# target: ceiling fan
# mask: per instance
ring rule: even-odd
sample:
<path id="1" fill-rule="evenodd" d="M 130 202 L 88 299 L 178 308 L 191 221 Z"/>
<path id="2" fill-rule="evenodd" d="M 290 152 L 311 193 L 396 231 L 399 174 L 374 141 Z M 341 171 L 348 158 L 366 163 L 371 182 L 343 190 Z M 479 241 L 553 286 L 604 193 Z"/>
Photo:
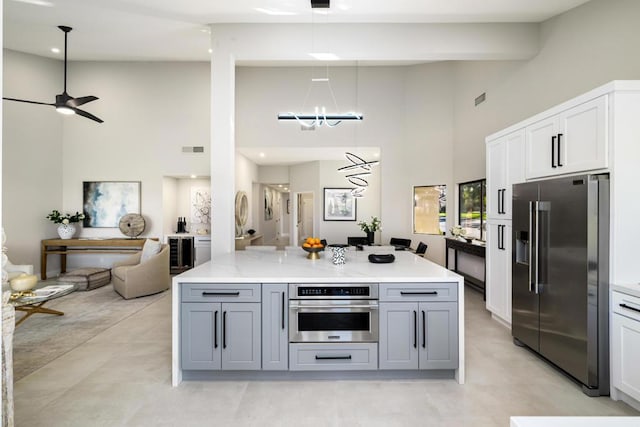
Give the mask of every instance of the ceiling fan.
<path id="1" fill-rule="evenodd" d="M 54 106 L 58 112 L 69 115 L 73 114 L 77 114 L 95 121 L 99 123 L 103 123 L 103 120 L 89 113 L 78 108 L 79 106 L 99 99 L 98 97 L 92 96 L 87 96 L 75 98 L 71 96 L 67 93 L 67 35 L 73 28 L 66 26 L 59 26 L 57 27 L 65 33 L 65 46 L 64 69 L 64 91 L 60 94 L 56 95 L 54 103 L 49 103 L 34 101 L 5 97 L 2 99 L 13 101 L 34 104 Z"/>

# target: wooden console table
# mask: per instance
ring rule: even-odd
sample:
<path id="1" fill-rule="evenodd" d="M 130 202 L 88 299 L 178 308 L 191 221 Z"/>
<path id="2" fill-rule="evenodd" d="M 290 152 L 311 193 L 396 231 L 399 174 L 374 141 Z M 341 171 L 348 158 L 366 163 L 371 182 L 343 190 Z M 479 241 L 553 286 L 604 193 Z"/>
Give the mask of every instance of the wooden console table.
<path id="1" fill-rule="evenodd" d="M 145 242 L 146 238 L 97 238 L 61 239 L 46 239 L 41 241 L 41 279 L 46 281 L 47 263 L 47 255 L 52 254 L 60 254 L 61 273 L 65 273 L 67 256 L 69 254 L 106 253 L 135 253 L 141 250 Z"/>
<path id="2" fill-rule="evenodd" d="M 485 246 L 466 242 L 457 239 L 445 238 L 446 244 L 445 263 L 445 267 L 449 268 L 449 249 L 454 249 L 454 264 L 453 269 L 450 269 L 464 277 L 465 284 L 483 293 L 483 299 L 486 299 L 486 290 L 485 286 L 486 274 L 486 264 L 484 261 L 486 250 Z M 458 252 L 462 252 L 482 258 L 484 266 L 483 279 L 481 280 L 477 278 L 458 270 Z"/>

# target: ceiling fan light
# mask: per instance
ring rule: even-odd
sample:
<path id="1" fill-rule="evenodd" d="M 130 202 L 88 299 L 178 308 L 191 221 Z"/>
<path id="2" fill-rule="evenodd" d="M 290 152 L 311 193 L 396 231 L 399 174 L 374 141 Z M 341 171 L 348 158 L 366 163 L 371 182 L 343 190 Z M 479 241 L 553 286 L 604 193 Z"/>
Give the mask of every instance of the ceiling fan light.
<path id="1" fill-rule="evenodd" d="M 66 106 L 57 106 L 56 109 L 56 111 L 62 114 L 67 115 L 71 115 L 75 114 L 75 111 L 72 109 Z"/>

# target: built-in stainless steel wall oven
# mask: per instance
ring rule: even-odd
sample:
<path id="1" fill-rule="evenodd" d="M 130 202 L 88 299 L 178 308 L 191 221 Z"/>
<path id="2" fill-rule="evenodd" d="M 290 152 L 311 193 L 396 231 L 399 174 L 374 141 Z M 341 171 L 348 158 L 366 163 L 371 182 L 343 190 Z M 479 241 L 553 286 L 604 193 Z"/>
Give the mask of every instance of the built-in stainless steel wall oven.
<path id="1" fill-rule="evenodd" d="M 379 334 L 378 327 L 378 284 L 289 284 L 289 341 L 297 343 L 304 342 L 377 342 Z"/>

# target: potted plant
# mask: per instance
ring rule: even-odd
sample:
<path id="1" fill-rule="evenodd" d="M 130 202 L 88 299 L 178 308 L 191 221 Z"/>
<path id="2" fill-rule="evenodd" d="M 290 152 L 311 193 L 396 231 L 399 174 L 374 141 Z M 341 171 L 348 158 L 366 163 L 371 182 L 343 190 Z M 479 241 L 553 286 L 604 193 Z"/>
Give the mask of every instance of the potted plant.
<path id="1" fill-rule="evenodd" d="M 373 215 L 370 222 L 362 221 L 358 223 L 361 230 L 367 234 L 367 240 L 371 246 L 374 242 L 374 233 L 381 229 L 381 220 Z"/>
<path id="2" fill-rule="evenodd" d="M 73 215 L 67 214 L 62 215 L 58 210 L 54 210 L 45 217 L 50 220 L 54 223 L 58 225 L 57 231 L 61 239 L 71 239 L 76 232 L 76 228 L 74 223 L 77 223 L 85 218 L 85 214 L 77 212 Z"/>

